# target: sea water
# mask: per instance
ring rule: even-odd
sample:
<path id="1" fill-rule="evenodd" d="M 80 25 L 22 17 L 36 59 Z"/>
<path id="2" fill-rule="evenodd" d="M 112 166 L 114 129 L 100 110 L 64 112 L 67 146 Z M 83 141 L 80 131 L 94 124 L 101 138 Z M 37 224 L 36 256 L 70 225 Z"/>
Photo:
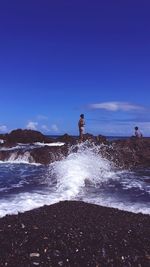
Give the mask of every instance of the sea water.
<path id="1" fill-rule="evenodd" d="M 33 148 L 29 145 L 24 145 L 18 144 L 17 149 L 21 149 L 25 152 L 18 158 L 15 149 L 17 148 L 12 149 L 11 157 L 5 162 L 0 161 L 0 217 L 4 216 L 7 214 L 15 214 L 46 205 L 52 204 L 64 200 L 79 200 L 108 207 L 112 207 L 137 213 L 150 214 L 150 169 L 138 169 L 135 171 L 117 169 L 112 162 L 103 157 L 100 153 L 100 146 L 87 146 L 85 142 L 71 147 L 68 156 L 59 161 L 53 162 L 47 166 L 34 163 L 35 162 L 29 163 L 30 153 L 28 152 L 29 146 L 31 150 Z M 62 145 L 64 144 L 59 143 L 58 143 L 52 145 Z M 43 144 L 38 143 L 37 146 L 43 146 Z"/>

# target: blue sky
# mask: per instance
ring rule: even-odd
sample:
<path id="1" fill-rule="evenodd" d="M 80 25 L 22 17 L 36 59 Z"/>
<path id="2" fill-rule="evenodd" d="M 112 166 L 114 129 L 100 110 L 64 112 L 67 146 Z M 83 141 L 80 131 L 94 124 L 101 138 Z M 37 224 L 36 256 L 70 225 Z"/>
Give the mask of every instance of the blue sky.
<path id="1" fill-rule="evenodd" d="M 86 131 L 93 134 L 116 135 L 132 135 L 134 126 L 138 125 L 145 136 L 150 136 L 150 18 L 149 14 L 150 6 L 150 0 L 130 0 L 122 1 L 118 0 L 92 1 L 54 0 L 25 0 L 6 0 L 0 2 L 0 120 L 0 132 L 7 132 L 17 128 L 33 128 L 47 134 L 78 134 L 77 122 L 81 113 L 85 113 Z"/>

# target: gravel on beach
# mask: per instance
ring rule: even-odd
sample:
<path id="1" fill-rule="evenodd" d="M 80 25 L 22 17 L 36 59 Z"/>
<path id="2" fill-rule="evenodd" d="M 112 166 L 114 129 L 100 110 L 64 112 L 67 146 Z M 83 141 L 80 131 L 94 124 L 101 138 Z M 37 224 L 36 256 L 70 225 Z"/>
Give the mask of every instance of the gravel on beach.
<path id="1" fill-rule="evenodd" d="M 60 266 L 73 267 L 122 267 L 150 267 L 150 215 L 136 214 L 111 208 L 103 207 L 78 201 L 64 201 L 52 205 L 43 207 L 15 215 L 8 215 L 0 219 L 0 266 L 15 267 L 23 267 L 36 266 L 45 267 L 49 266 L 56 267 Z"/>

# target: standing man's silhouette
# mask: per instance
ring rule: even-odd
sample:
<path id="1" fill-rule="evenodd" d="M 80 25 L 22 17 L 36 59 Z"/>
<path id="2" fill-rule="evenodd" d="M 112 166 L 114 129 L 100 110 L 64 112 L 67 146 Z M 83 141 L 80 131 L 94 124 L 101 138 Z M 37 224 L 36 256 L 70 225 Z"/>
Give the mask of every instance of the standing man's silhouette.
<path id="1" fill-rule="evenodd" d="M 80 141 L 83 141 L 83 137 L 85 130 L 85 125 L 84 114 L 81 114 L 80 117 L 78 124 L 79 130 L 79 135 Z"/>

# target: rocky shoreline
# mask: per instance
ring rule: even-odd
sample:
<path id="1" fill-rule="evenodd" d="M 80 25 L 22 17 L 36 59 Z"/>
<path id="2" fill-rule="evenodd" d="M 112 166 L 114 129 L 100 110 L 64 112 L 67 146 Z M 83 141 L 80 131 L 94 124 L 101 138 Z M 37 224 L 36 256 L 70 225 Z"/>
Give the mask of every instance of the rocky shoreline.
<path id="1" fill-rule="evenodd" d="M 37 209 L 16 215 L 10 215 L 0 219 L 0 266 L 16 267 L 43 266 L 50 266 L 55 267 L 59 266 L 74 267 L 80 267 L 84 266 L 95 267 L 148 267 L 150 263 L 150 215 L 137 214 L 99 206 L 82 202 L 72 201 L 63 201 L 49 206 L 45 206 Z"/>
<path id="2" fill-rule="evenodd" d="M 12 153 L 15 153 L 14 157 L 15 159 L 20 158 L 25 156 L 28 160 L 29 163 L 49 164 L 57 160 L 60 160 L 68 155 L 70 151 L 70 147 L 75 146 L 76 152 L 78 148 L 79 141 L 77 137 L 70 136 L 66 134 L 57 138 L 50 138 L 45 136 L 39 132 L 31 130 L 23 130 L 19 129 L 11 132 L 10 134 L 0 135 L 0 138 L 3 142 L 0 143 L 0 160 L 4 161 L 8 161 L 11 157 Z M 132 137 L 124 139 L 125 140 L 108 141 L 105 136 L 100 135 L 94 136 L 90 134 L 84 135 L 84 140 L 86 144 L 86 147 L 96 146 L 98 149 L 98 153 L 103 157 L 109 160 L 113 163 L 115 167 L 125 169 L 140 167 L 141 168 L 150 167 L 150 138 L 138 138 Z M 29 145 L 29 147 L 22 150 L 17 149 L 18 143 L 25 144 L 32 144 L 32 150 Z M 48 145 L 57 142 L 62 142 L 62 146 L 50 146 Z M 43 143 L 41 147 L 34 147 L 34 144 L 37 142 Z M 14 146 L 14 150 L 12 151 L 8 148 L 13 148 Z"/>

